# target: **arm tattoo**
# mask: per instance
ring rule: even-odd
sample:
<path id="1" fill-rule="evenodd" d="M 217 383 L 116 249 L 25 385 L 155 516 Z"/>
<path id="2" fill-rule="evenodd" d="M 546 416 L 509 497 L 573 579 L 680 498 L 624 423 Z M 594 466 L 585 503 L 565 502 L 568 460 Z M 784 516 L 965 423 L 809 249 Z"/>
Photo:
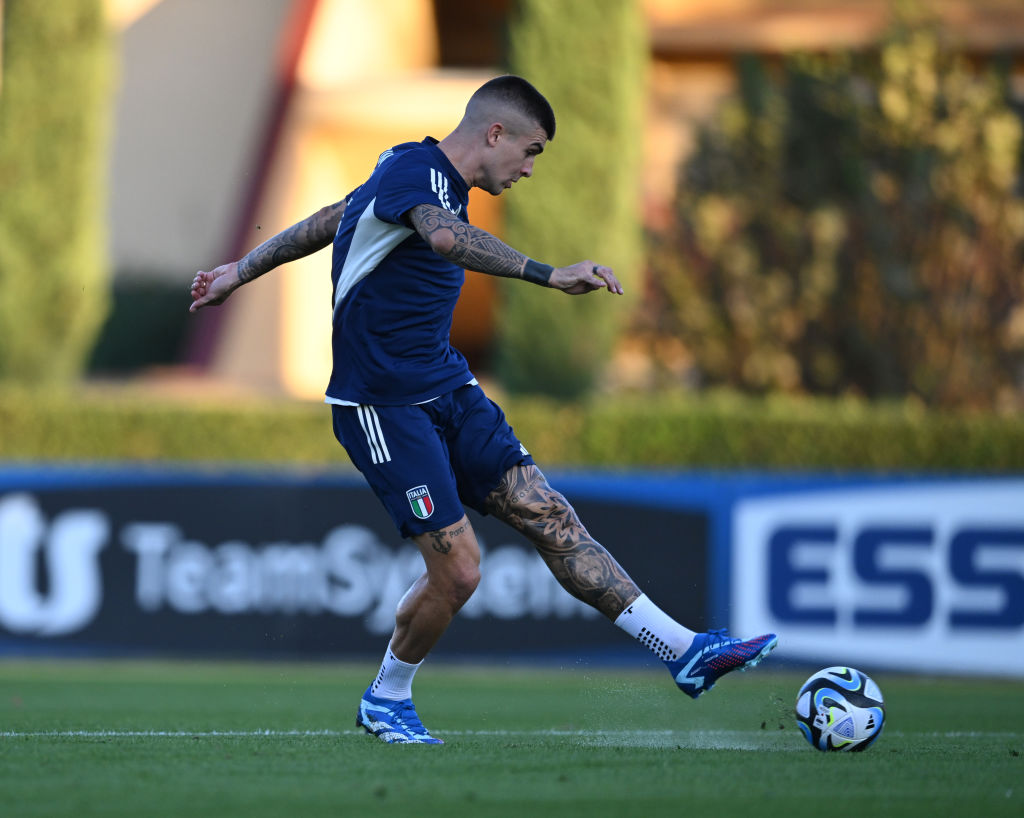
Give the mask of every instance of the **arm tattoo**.
<path id="1" fill-rule="evenodd" d="M 561 494 L 550 487 L 544 476 L 535 465 L 511 467 L 497 488 L 486 498 L 485 505 L 490 513 L 518 530 L 531 541 L 556 578 L 569 593 L 596 608 L 612 621 L 640 595 L 640 590 L 611 554 L 586 531 L 573 508 Z"/>
<path id="2" fill-rule="evenodd" d="M 501 277 L 522 278 L 527 260 L 526 256 L 485 231 L 464 222 L 443 207 L 431 205 L 419 205 L 410 211 L 410 219 L 414 228 L 427 243 L 434 247 L 433 238 L 445 232 L 451 233 L 454 238 L 454 245 L 449 252 L 441 254 L 446 259 L 467 269 Z"/>
<path id="3" fill-rule="evenodd" d="M 239 261 L 238 270 L 239 278 L 244 284 L 274 269 L 282 264 L 302 258 L 326 246 L 333 239 L 347 202 L 343 200 L 323 208 L 313 215 L 277 234 L 250 252 Z"/>

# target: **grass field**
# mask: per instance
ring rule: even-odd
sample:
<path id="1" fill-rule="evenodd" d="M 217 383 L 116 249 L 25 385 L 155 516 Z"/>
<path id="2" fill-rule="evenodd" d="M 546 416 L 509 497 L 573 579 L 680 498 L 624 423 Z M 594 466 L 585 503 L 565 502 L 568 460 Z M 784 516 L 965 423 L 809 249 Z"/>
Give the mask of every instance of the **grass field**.
<path id="1" fill-rule="evenodd" d="M 805 675 L 760 669 L 728 677 L 696 703 L 676 691 L 662 671 L 522 669 L 428 664 L 417 678 L 416 698 L 421 717 L 446 746 L 385 746 L 354 730 L 354 705 L 376 667 L 348 665 L 0 661 L 0 816 L 287 816 L 571 816 L 1016 816 L 1024 816 L 1024 685 L 1012 682 L 917 679 L 873 673 L 887 699 L 886 731 L 866 754 L 823 754 L 809 748 L 791 719 L 792 698 Z"/>

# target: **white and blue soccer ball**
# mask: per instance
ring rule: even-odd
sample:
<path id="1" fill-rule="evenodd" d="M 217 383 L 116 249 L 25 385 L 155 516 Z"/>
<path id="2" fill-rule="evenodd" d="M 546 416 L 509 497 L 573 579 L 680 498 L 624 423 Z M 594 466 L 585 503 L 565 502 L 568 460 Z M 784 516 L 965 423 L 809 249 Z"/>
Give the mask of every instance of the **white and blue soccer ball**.
<path id="1" fill-rule="evenodd" d="M 885 716 L 883 697 L 878 685 L 864 673 L 853 668 L 834 666 L 825 668 L 815 673 L 803 684 L 798 693 L 795 707 L 797 723 L 804 736 L 811 745 L 820 751 L 864 751 L 877 739 L 883 727 Z"/>

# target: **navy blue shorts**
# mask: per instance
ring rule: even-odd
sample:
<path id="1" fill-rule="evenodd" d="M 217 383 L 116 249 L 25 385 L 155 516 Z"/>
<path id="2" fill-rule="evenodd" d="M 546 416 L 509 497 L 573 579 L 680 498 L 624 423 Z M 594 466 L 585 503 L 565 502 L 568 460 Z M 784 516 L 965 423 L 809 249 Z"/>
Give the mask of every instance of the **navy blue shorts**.
<path id="1" fill-rule="evenodd" d="M 485 515 L 484 502 L 512 466 L 533 464 L 533 459 L 515 436 L 501 409 L 486 397 L 481 387 L 469 384 L 428 403 L 405 406 L 350 406 L 332 405 L 334 434 L 391 516 L 404 538 L 439 530 L 460 521 L 464 513 L 463 504 Z"/>

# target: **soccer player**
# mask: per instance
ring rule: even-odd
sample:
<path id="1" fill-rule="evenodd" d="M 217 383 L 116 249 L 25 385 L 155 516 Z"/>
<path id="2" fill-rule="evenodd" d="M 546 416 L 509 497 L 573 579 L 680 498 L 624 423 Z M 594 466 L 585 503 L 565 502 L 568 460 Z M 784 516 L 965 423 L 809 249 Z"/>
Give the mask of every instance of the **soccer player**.
<path id="1" fill-rule="evenodd" d="M 395 628 L 378 674 L 360 700 L 356 724 L 386 743 L 442 743 L 425 729 L 412 703 L 411 686 L 415 672 L 479 583 L 480 550 L 464 506 L 497 517 L 529 539 L 561 585 L 641 642 L 666 663 L 678 687 L 695 699 L 727 672 L 754 665 L 777 645 L 772 633 L 745 641 L 729 637 L 723 630 L 697 634 L 678 623 L 646 597 L 606 548 L 592 538 L 567 500 L 551 486 L 512 431 L 499 407 L 488 399 L 449 338 L 453 312 L 467 269 L 579 295 L 599 290 L 619 296 L 624 290 L 611 269 L 588 259 L 560 268 L 530 258 L 468 222 L 468 191 L 476 186 L 496 196 L 533 173 L 535 162 L 555 133 L 555 117 L 547 100 L 525 79 L 509 75 L 489 80 L 471 96 L 462 119 L 448 137 L 401 144 L 384 151 L 368 180 L 345 198 L 267 240 L 238 261 L 196 273 L 191 286 L 191 311 L 222 302 L 237 288 L 288 261 L 303 257 L 333 242 L 333 370 L 325 395 L 333 414 L 334 433 L 403 534 L 417 543 L 426 570 L 398 603 Z"/>

